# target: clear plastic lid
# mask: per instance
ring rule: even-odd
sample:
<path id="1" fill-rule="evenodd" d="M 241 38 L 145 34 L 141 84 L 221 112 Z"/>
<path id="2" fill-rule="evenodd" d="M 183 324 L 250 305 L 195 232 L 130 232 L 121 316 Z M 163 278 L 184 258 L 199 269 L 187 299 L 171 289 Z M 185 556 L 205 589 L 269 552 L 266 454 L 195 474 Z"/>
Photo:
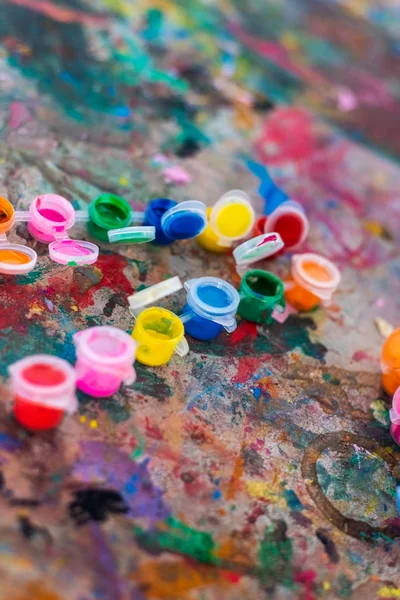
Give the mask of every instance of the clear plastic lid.
<path id="1" fill-rule="evenodd" d="M 217 202 L 212 209 L 210 216 L 210 225 L 215 232 L 219 237 L 218 243 L 222 246 L 231 246 L 234 241 L 245 238 L 250 234 L 255 222 L 255 213 L 250 201 L 249 197 L 243 190 L 231 190 L 224 194 Z"/>
<path id="2" fill-rule="evenodd" d="M 235 316 L 240 300 L 240 296 L 237 290 L 229 283 L 221 279 L 214 277 L 203 277 L 186 281 L 184 285 L 187 292 L 187 304 L 194 313 L 206 319 L 211 320 L 223 326 L 229 332 L 236 330 L 236 321 Z M 185 312 L 181 317 L 182 322 L 187 322 L 191 317 L 189 313 Z"/>
<path id="3" fill-rule="evenodd" d="M 150 242 L 154 240 L 156 236 L 156 230 L 154 226 L 143 226 L 139 227 L 129 227 L 112 230 L 108 230 L 108 237 L 110 243 L 116 243 L 120 242 L 125 243 L 139 244 L 146 243 Z"/>
<path id="4" fill-rule="evenodd" d="M 249 265 L 266 258 L 272 256 L 281 250 L 285 246 L 279 234 L 275 232 L 272 232 L 255 237 L 243 243 L 233 251 L 233 255 L 238 266 Z"/>
<path id="5" fill-rule="evenodd" d="M 155 304 L 158 300 L 177 292 L 183 288 L 183 286 L 178 276 L 171 278 L 140 291 L 128 297 L 128 300 L 130 308 L 130 313 L 135 317 L 144 309 L 149 305 Z"/>
<path id="6" fill-rule="evenodd" d="M 207 218 L 206 207 L 202 202 L 196 201 L 187 201 L 178 204 L 170 209 L 162 216 L 161 225 L 165 235 L 174 240 L 190 239 L 195 237 L 203 231 L 207 225 Z"/>
<path id="7" fill-rule="evenodd" d="M 313 253 L 307 253 L 299 255 L 292 256 L 292 275 L 295 281 L 301 286 L 310 291 L 316 296 L 321 299 L 325 306 L 329 306 L 332 296 L 338 288 L 341 280 L 341 276 L 340 272 L 334 263 L 323 256 Z"/>
<path id="8" fill-rule="evenodd" d="M 76 379 L 75 370 L 67 361 L 51 355 L 39 354 L 27 357 L 18 361 L 9 367 L 14 395 L 23 397 L 26 401 L 49 408 L 64 410 L 70 414 L 76 411 L 78 406 L 75 394 L 75 383 Z M 31 369 L 35 370 L 32 377 L 30 373 Z"/>
<path id="9" fill-rule="evenodd" d="M 37 260 L 37 255 L 34 250 L 26 246 L 18 244 L 10 244 L 5 240 L 0 238 L 0 273 L 10 275 L 23 275 L 28 273 L 35 268 Z"/>
<path id="10" fill-rule="evenodd" d="M 79 266 L 84 266 L 94 264 L 97 260 L 99 253 L 99 247 L 90 242 L 78 240 L 74 240 L 68 238 L 49 243 L 49 255 L 52 260 L 62 265 Z"/>

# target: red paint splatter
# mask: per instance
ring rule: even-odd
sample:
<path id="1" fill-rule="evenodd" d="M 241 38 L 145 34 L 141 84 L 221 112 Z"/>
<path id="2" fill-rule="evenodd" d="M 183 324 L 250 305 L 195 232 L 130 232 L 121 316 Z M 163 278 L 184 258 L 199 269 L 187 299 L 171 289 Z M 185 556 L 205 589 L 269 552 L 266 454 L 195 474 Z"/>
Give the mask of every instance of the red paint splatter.
<path id="1" fill-rule="evenodd" d="M 163 435 L 158 425 L 151 425 L 148 417 L 146 417 L 145 420 L 145 434 L 146 436 L 154 439 L 159 440 L 163 439 Z"/>
<path id="2" fill-rule="evenodd" d="M 360 350 L 358 351 L 357 351 L 353 354 L 352 359 L 353 360 L 356 362 L 360 362 L 364 360 L 375 360 L 370 356 L 365 352 L 366 351 Z"/>
<path id="3" fill-rule="evenodd" d="M 315 600 L 315 597 L 312 591 L 313 584 L 317 576 L 316 571 L 309 570 L 307 571 L 298 571 L 294 576 L 294 581 L 303 585 L 305 593 L 304 600 Z"/>
<path id="4" fill-rule="evenodd" d="M 222 574 L 224 578 L 228 581 L 233 584 L 238 584 L 240 581 L 242 577 L 242 575 L 237 573 L 223 571 Z"/>
<path id="5" fill-rule="evenodd" d="M 240 342 L 246 338 L 249 337 L 254 340 L 257 336 L 257 327 L 255 323 L 247 322 L 249 321 L 243 321 L 231 335 L 229 339 L 230 345 L 234 345 Z"/>
<path id="6" fill-rule="evenodd" d="M 260 365 L 260 359 L 256 357 L 244 357 L 240 359 L 237 374 L 231 378 L 231 383 L 245 383 L 255 373 L 257 369 Z"/>

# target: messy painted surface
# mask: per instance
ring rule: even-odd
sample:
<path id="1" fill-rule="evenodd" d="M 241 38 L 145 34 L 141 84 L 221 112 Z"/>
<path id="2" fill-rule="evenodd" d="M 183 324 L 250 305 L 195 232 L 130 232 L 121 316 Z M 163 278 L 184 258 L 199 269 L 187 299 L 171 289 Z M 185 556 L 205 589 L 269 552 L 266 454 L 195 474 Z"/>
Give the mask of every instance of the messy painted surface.
<path id="1" fill-rule="evenodd" d="M 388 598 L 400 596 L 398 522 L 395 493 L 400 466 L 400 455 L 388 433 L 388 400 L 380 389 L 379 358 L 382 339 L 374 323 L 378 316 L 394 324 L 399 313 L 400 169 L 371 151 L 368 144 L 399 154 L 396 33 L 366 9 L 352 15 L 347 2 L 278 2 L 262 10 L 259 2 L 198 2 L 100 0 L 60 2 L 12 0 L 2 3 L 0 72 L 1 100 L 0 192 L 22 210 L 37 194 L 53 190 L 82 207 L 101 191 L 121 194 L 137 209 L 154 197 L 195 198 L 211 204 L 228 188 L 246 188 L 261 213 L 257 179 L 249 167 L 249 159 L 265 166 L 288 194 L 305 205 L 312 231 L 304 249 L 321 252 L 340 265 L 344 281 L 332 307 L 265 327 L 241 321 L 237 330 L 211 343 L 190 340 L 191 354 L 157 370 L 137 365 L 138 381 L 109 400 L 99 401 L 80 395 L 80 411 L 53 434 L 33 435 L 21 430 L 12 419 L 10 392 L 2 385 L 0 433 L 1 478 L 0 598 L 11 600 L 167 599 L 192 600 L 282 598 Z M 35 352 L 55 353 L 74 364 L 73 332 L 92 325 L 111 324 L 131 332 L 133 325 L 126 299 L 134 291 L 176 274 L 183 279 L 215 274 L 239 285 L 232 258 L 207 254 L 192 240 L 164 248 L 102 245 L 98 263 L 86 268 L 61 267 L 49 261 L 46 247 L 33 241 L 22 223 L 9 236 L 36 249 L 39 267 L 27 277 L 1 278 L 0 366 L 3 385 L 9 363 Z M 284 278 L 289 272 L 288 256 L 262 265 Z M 330 119 L 367 145 L 351 142 L 312 111 Z M 162 303 L 178 313 L 185 303 L 183 292 Z M 373 36 L 374 46 L 367 60 L 361 51 Z M 389 15 L 395 4 L 381 2 L 381 14 Z M 90 239 L 81 226 L 71 232 L 79 239 Z M 362 98 L 362 80 L 370 93 Z M 346 88 L 338 100 L 338 86 Z"/>

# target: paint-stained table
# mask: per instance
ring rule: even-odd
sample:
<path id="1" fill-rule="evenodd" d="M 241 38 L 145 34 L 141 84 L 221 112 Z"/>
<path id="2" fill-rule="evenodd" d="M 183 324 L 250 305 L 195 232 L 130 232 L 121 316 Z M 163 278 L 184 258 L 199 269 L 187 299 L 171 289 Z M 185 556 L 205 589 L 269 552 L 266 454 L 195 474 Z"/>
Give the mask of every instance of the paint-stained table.
<path id="1" fill-rule="evenodd" d="M 357 138 L 398 154 L 398 102 L 396 33 L 382 17 L 370 23 L 331 3 L 278 2 L 261 9 L 258 2 L 143 1 L 105 0 L 57 2 L 11 0 L 2 2 L 0 72 L 0 171 L 1 193 L 22 210 L 40 193 L 54 191 L 82 207 L 103 190 L 120 194 L 138 208 L 154 197 L 195 198 L 211 204 L 228 188 L 245 188 L 261 213 L 256 179 L 248 168 L 248 158 L 268 166 L 273 177 L 294 198 L 304 204 L 312 227 L 305 249 L 323 253 L 338 263 L 344 279 L 332 307 L 304 315 L 292 314 L 285 323 L 260 328 L 241 320 L 235 333 L 208 344 L 190 339 L 190 354 L 156 370 L 137 365 L 138 381 L 109 400 L 100 401 L 79 395 L 79 412 L 49 434 L 30 434 L 13 422 L 11 395 L 6 385 L 8 364 L 36 352 L 54 353 L 74 363 L 73 332 L 93 325 L 111 324 L 130 332 L 133 326 L 126 298 L 136 290 L 177 274 L 184 279 L 213 274 L 239 285 L 231 256 L 211 256 L 191 240 L 168 247 L 102 245 L 98 264 L 84 268 L 62 267 L 48 261 L 47 248 L 31 239 L 23 223 L 9 237 L 36 249 L 39 255 L 38 268 L 26 277 L 0 278 L 1 417 L 0 422 L 0 600 L 232 600 L 274 598 L 370 599 L 399 597 L 400 530 L 393 489 L 400 474 L 400 454 L 389 438 L 387 400 L 380 389 L 379 356 L 383 338 L 376 326 L 377 317 L 398 325 L 400 311 L 399 204 L 400 168 L 341 135 L 337 124 Z M 288 256 L 262 265 L 284 278 L 289 272 Z M 183 292 L 162 302 L 177 313 L 184 306 Z M 380 15 L 390 15 L 394 4 L 380 2 Z M 73 236 L 90 240 L 83 227 L 74 227 Z M 279 99 L 291 104 L 274 108 Z M 359 48 L 371 48 L 367 58 Z"/>

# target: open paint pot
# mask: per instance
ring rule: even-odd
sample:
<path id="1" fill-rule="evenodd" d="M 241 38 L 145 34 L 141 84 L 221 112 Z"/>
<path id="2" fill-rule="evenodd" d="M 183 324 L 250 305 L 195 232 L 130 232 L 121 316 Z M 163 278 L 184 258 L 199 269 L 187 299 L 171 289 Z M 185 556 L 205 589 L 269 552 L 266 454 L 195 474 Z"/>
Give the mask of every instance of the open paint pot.
<path id="1" fill-rule="evenodd" d="M 236 329 L 237 325 L 235 317 L 240 299 L 239 293 L 232 285 L 221 279 L 213 277 L 201 277 L 201 278 L 189 280 L 184 285 L 187 292 L 187 303 L 180 317 L 185 326 L 185 332 L 195 338 L 201 340 L 210 340 L 215 338 L 224 329 L 230 333 Z"/>
<path id="2" fill-rule="evenodd" d="M 62 265 L 81 266 L 91 265 L 96 262 L 100 250 L 95 244 L 85 241 L 69 239 L 68 230 L 75 224 L 75 212 L 71 203 L 63 197 L 53 194 L 45 194 L 36 198 L 31 204 L 29 213 L 17 213 L 16 220 L 28 221 L 28 230 L 35 239 L 44 243 L 49 243 L 49 255 L 52 260 Z"/>
<path id="3" fill-rule="evenodd" d="M 75 394 L 75 372 L 71 365 L 64 360 L 50 355 L 35 355 L 23 359 L 10 366 L 11 384 L 14 397 L 14 411 L 15 417 L 20 424 L 31 430 L 43 430 L 52 429 L 58 426 L 66 413 L 71 414 L 77 410 L 77 402 Z"/>
<path id="4" fill-rule="evenodd" d="M 333 295 L 336 291 L 340 283 L 341 277 L 339 270 L 331 261 L 322 256 L 312 253 L 297 255 L 292 256 L 292 267 L 291 271 L 292 279 L 285 283 L 285 297 L 288 302 L 299 311 L 309 311 L 320 305 L 327 306 L 331 304 Z"/>
<path id="5" fill-rule="evenodd" d="M 252 322 L 269 324 L 273 321 L 272 313 L 275 311 L 279 313 L 283 313 L 285 309 L 284 290 L 282 281 L 274 275 L 264 270 L 255 269 L 247 272 L 242 279 L 240 289 L 240 295 L 241 299 L 238 309 L 238 313 L 245 319 Z"/>
<path id="6" fill-rule="evenodd" d="M 217 236 L 219 245 L 224 246 L 231 247 L 235 241 L 242 239 L 248 236 L 252 230 L 255 220 L 255 213 L 248 196 L 243 190 L 231 190 L 223 195 L 217 202 L 212 209 L 210 215 L 210 225 Z"/>
<path id="7" fill-rule="evenodd" d="M 184 327 L 182 321 L 172 312 L 163 308 L 153 307 L 144 310 L 137 316 L 135 325 L 132 335 L 138 346 L 136 355 L 136 359 L 143 364 L 150 366 L 160 366 L 168 363 L 175 353 L 182 357 L 188 353 L 189 349 L 186 339 L 184 337 Z"/>
<path id="8" fill-rule="evenodd" d="M 132 208 L 125 199 L 113 194 L 107 193 L 103 193 L 90 203 L 88 210 L 88 214 L 89 218 L 87 222 L 87 229 L 92 236 L 102 241 L 109 242 L 108 231 L 128 227 L 132 221 Z"/>
<path id="9" fill-rule="evenodd" d="M 144 220 L 143 224 L 147 226 L 154 226 L 156 231 L 155 243 L 162 245 L 167 245 L 177 240 L 191 239 L 199 235 L 205 228 L 207 224 L 206 207 L 202 202 L 194 201 L 189 201 L 178 203 L 170 199 L 160 198 L 151 201 L 147 206 L 144 215 Z"/>
<path id="10" fill-rule="evenodd" d="M 382 350 L 381 358 L 382 384 L 385 391 L 389 396 L 392 396 L 400 386 L 400 327 L 391 333 L 387 338 L 384 343 Z M 399 415 L 400 413 L 400 404 L 399 406 Z"/>
<path id="11" fill-rule="evenodd" d="M 299 247 L 306 240 L 309 230 L 309 222 L 301 205 L 293 201 L 286 201 L 279 205 L 267 218 L 265 222 L 265 233 L 276 232 L 280 234 L 285 246 L 285 250 L 292 251 Z"/>
<path id="12" fill-rule="evenodd" d="M 400 445 L 400 387 L 398 387 L 393 396 L 392 407 L 389 412 L 390 419 L 391 423 L 391 434 L 392 438 L 397 445 Z"/>
<path id="13" fill-rule="evenodd" d="M 129 385 L 133 384 L 137 378 L 133 365 L 135 359 L 136 343 L 128 333 L 111 326 L 96 326 L 74 334 L 73 339 L 76 349 L 77 360 L 76 365 L 77 388 L 87 394 L 94 397 L 109 397 L 118 391 L 122 383 Z"/>
<path id="14" fill-rule="evenodd" d="M 7 239 L 6 234 L 12 227 L 15 222 L 15 216 L 16 214 L 12 205 L 7 199 L 0 197 L 0 274 L 15 275 L 23 275 L 33 270 L 37 261 L 37 255 L 35 251 L 28 247 L 21 244 L 10 244 Z"/>

